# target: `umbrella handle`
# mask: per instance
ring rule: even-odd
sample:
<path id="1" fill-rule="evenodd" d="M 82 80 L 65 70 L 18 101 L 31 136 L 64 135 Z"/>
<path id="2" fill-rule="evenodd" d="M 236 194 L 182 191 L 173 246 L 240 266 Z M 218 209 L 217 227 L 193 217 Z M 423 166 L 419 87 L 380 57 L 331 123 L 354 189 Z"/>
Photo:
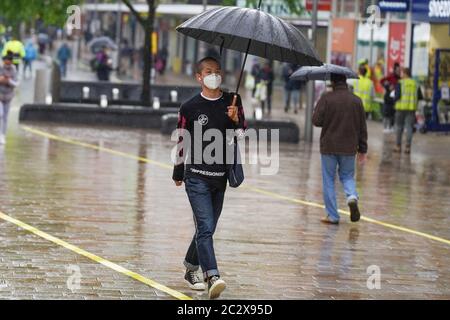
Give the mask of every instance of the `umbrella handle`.
<path id="1" fill-rule="evenodd" d="M 236 93 L 233 97 L 233 98 L 231 106 L 236 106 L 237 101 L 237 97 L 238 97 Z"/>

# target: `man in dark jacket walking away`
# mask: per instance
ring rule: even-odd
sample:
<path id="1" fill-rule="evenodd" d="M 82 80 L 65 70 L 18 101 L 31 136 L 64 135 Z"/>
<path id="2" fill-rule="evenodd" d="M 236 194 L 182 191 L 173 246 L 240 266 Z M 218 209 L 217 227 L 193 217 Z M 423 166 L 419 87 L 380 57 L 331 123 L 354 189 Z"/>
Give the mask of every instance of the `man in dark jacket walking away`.
<path id="1" fill-rule="evenodd" d="M 356 223 L 360 218 L 360 213 L 358 207 L 358 196 L 354 177 L 355 169 L 355 156 L 358 155 L 358 159 L 361 163 L 365 161 L 367 150 L 367 130 L 365 112 L 361 99 L 348 90 L 345 76 L 332 74 L 331 79 L 333 91 L 323 95 L 318 102 L 313 115 L 313 124 L 318 127 L 322 127 L 320 142 L 324 198 L 327 216 L 320 221 L 331 224 L 338 224 L 340 219 L 338 212 L 335 189 L 335 183 L 336 171 L 338 171 L 339 178 L 344 188 L 351 214 L 351 221 Z"/>

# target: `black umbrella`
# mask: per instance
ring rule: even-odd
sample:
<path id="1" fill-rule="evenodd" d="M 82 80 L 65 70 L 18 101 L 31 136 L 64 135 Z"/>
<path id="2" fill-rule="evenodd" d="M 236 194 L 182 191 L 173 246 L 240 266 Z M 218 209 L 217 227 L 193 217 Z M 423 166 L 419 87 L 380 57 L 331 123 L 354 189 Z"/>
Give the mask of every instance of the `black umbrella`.
<path id="1" fill-rule="evenodd" d="M 332 64 L 325 64 L 322 66 L 306 66 L 302 67 L 291 75 L 289 79 L 296 80 L 301 80 L 305 81 L 310 80 L 330 80 L 331 73 L 338 74 L 346 76 L 347 79 L 359 79 L 358 75 L 352 70 L 346 67 L 341 66 Z"/>
<path id="2" fill-rule="evenodd" d="M 222 7 L 208 10 L 188 20 L 175 29 L 185 35 L 221 47 L 246 53 L 237 86 L 236 93 L 238 93 L 248 53 L 268 59 L 293 63 L 301 66 L 308 65 L 318 66 L 322 64 L 315 50 L 307 38 L 294 26 L 274 16 L 260 10 L 261 0 L 258 9 L 254 9 L 235 7 Z"/>

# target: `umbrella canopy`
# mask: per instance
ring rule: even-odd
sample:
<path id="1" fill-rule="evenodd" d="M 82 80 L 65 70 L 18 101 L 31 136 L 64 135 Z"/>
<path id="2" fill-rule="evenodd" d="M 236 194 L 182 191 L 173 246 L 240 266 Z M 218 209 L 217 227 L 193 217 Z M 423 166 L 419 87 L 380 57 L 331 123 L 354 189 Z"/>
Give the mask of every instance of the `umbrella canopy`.
<path id="1" fill-rule="evenodd" d="M 257 9 L 253 9 L 236 7 L 221 7 L 208 10 L 188 20 L 176 28 L 177 31 L 187 36 L 212 44 L 225 48 L 247 53 L 269 59 L 292 63 L 303 66 L 306 65 L 313 65 L 318 66 L 322 64 L 316 51 L 308 39 L 294 26 L 274 16 Z"/>
<path id="2" fill-rule="evenodd" d="M 111 38 L 105 36 L 103 37 L 98 37 L 91 40 L 87 45 L 89 49 L 93 52 L 97 51 L 98 50 L 103 47 L 105 47 L 109 48 L 113 50 L 117 50 L 117 46 L 111 39 Z"/>
<path id="3" fill-rule="evenodd" d="M 296 80 L 300 80 L 304 81 L 311 80 L 330 80 L 331 73 L 338 74 L 346 76 L 347 79 L 359 79 L 358 75 L 352 70 L 346 67 L 336 65 L 332 64 L 325 64 L 322 66 L 306 66 L 302 67 L 291 75 L 289 79 Z"/>

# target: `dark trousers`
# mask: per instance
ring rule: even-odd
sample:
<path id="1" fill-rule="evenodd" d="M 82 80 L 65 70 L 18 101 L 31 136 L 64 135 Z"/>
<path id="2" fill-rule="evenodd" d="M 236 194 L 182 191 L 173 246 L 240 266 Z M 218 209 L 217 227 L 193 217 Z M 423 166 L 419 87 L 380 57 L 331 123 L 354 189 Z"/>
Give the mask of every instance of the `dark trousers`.
<path id="1" fill-rule="evenodd" d="M 401 146 L 402 142 L 402 137 L 404 129 L 406 129 L 406 133 L 407 135 L 406 140 L 406 144 L 409 148 L 411 146 L 413 135 L 413 128 L 415 121 L 415 111 L 411 111 L 397 110 L 395 115 L 397 136 L 396 139 L 397 146 Z"/>
<path id="2" fill-rule="evenodd" d="M 185 183 L 186 191 L 193 211 L 195 227 L 196 229 L 195 234 L 186 254 L 184 265 L 190 270 L 195 271 L 201 266 L 203 273 L 204 279 L 214 276 L 219 276 L 217 264 L 213 244 L 213 237 L 222 209 L 224 199 L 225 191 L 212 186 L 202 179 L 196 178 L 186 178 Z"/>

